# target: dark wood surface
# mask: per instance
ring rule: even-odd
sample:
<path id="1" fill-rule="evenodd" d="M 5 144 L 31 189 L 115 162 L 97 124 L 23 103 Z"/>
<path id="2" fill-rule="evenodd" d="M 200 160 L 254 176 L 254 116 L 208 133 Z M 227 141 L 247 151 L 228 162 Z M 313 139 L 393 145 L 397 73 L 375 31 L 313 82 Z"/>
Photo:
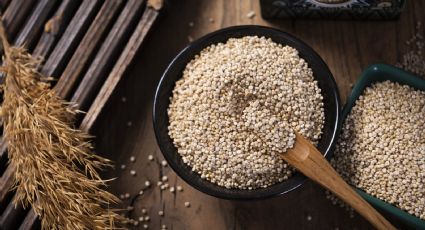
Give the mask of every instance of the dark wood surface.
<path id="1" fill-rule="evenodd" d="M 118 195 L 127 192 L 134 196 L 143 186 L 144 181 L 148 179 L 153 183 L 153 187 L 135 201 L 132 217 L 136 218 L 141 215 L 141 208 L 146 206 L 151 218 L 148 229 L 159 229 L 159 224 L 166 224 L 169 229 L 334 229 L 372 229 L 371 225 L 357 214 L 353 218 L 343 209 L 333 205 L 325 197 L 325 190 L 312 182 L 308 182 L 298 189 L 285 195 L 271 199 L 249 202 L 221 200 L 201 193 L 183 182 L 169 167 L 163 168 L 158 165 L 163 158 L 157 146 L 152 127 L 151 113 L 152 103 L 155 87 L 163 71 L 175 55 L 188 44 L 189 36 L 195 39 L 209 32 L 228 26 L 244 24 L 257 24 L 275 27 L 290 33 L 303 40 L 317 51 L 329 66 L 337 81 L 342 99 L 347 97 L 351 85 L 355 81 L 363 69 L 370 64 L 380 62 L 395 64 L 408 49 L 405 42 L 413 36 L 417 21 L 425 22 L 425 1 L 409 1 L 399 21 L 349 21 L 295 20 L 265 21 L 261 18 L 258 0 L 181 0 L 172 2 L 153 32 L 138 54 L 133 67 L 119 83 L 94 126 L 93 132 L 96 136 L 97 151 L 117 162 L 117 169 L 109 173 L 108 177 L 118 177 L 111 185 L 111 190 Z M 167 191 L 162 192 L 155 186 L 161 175 L 168 175 L 170 185 L 183 185 L 185 191 L 172 194 Z M 253 19 L 246 18 L 246 14 L 252 10 L 257 13 Z M 152 163 L 146 159 L 149 154 L 153 154 L 156 160 Z M 130 169 L 137 170 L 137 177 L 130 176 Z M 160 209 L 164 210 L 165 216 L 161 218 L 157 214 Z M 136 163 L 129 163 L 130 156 L 136 156 Z M 183 207 L 186 200 L 191 202 L 191 208 Z M 120 164 L 126 164 L 126 170 L 120 170 Z M 124 200 L 124 206 L 129 205 L 129 200 Z M 194 22 L 194 26 L 190 27 L 188 22 Z M 212 24 L 208 18 L 215 19 Z"/>

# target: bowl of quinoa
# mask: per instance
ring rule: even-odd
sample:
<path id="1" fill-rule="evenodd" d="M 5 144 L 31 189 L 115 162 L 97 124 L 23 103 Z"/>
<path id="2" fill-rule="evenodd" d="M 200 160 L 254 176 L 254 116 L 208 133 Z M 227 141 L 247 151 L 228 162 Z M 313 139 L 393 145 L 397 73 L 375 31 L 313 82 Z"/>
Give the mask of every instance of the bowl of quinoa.
<path id="1" fill-rule="evenodd" d="M 336 146 L 331 163 L 335 169 L 348 183 L 357 188 L 357 192 L 380 211 L 397 219 L 408 227 L 414 229 L 425 229 L 425 223 L 425 80 L 393 66 L 382 64 L 374 64 L 365 69 L 351 92 L 344 107 L 341 118 L 341 134 L 336 142 Z M 333 196 L 329 195 L 334 203 L 341 202 Z"/>
<path id="2" fill-rule="evenodd" d="M 339 118 L 339 94 L 334 80 L 326 64 L 308 45 L 288 34 L 275 29 L 259 26 L 237 26 L 223 29 L 209 34 L 193 42 L 179 53 L 165 71 L 157 87 L 153 110 L 154 129 L 158 144 L 165 158 L 177 174 L 193 187 L 207 194 L 226 199 L 258 199 L 276 196 L 293 190 L 301 185 L 306 179 L 303 175 L 297 172 L 279 157 L 279 153 L 284 152 L 295 143 L 295 131 L 301 134 L 312 142 L 325 156 L 329 156 L 335 140 Z"/>

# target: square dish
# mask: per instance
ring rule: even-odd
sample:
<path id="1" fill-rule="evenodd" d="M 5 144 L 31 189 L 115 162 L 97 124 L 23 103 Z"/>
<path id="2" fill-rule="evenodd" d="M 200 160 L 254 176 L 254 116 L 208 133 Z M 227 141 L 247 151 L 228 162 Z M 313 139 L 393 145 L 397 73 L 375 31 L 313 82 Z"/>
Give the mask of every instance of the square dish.
<path id="1" fill-rule="evenodd" d="M 413 87 L 414 89 L 425 91 L 425 80 L 418 77 L 412 74 L 390 65 L 382 64 L 373 64 L 363 71 L 359 79 L 354 86 L 343 108 L 340 122 L 338 126 L 340 131 L 342 131 L 342 126 L 346 118 L 355 104 L 357 99 L 361 96 L 366 87 L 370 86 L 374 83 L 388 80 Z M 379 210 L 388 215 L 402 222 L 413 229 L 425 229 L 425 220 L 422 220 L 392 205 L 366 193 L 363 190 L 356 188 L 356 191 L 366 200 Z"/>

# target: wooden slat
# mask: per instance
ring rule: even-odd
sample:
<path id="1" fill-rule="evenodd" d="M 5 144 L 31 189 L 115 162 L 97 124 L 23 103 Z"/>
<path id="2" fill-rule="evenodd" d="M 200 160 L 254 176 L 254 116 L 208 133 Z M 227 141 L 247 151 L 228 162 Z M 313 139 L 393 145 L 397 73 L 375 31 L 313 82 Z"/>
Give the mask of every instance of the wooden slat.
<path id="1" fill-rule="evenodd" d="M 7 8 L 2 17 L 2 20 L 4 24 L 8 37 L 10 41 L 13 41 L 21 26 L 24 23 L 29 11 L 30 11 L 33 5 L 35 4 L 36 0 L 13 0 Z"/>
<path id="2" fill-rule="evenodd" d="M 0 202 L 4 200 L 5 199 L 8 192 L 9 192 L 13 185 L 14 181 L 14 172 L 15 172 L 14 168 L 9 165 L 5 171 L 0 179 Z"/>
<path id="3" fill-rule="evenodd" d="M 16 208 L 12 201 L 10 202 L 5 210 L 0 217 L 0 229 L 15 229 L 17 224 L 21 219 L 25 217 L 25 211 L 21 205 L 17 205 Z"/>
<path id="4" fill-rule="evenodd" d="M 120 51 L 124 45 L 124 43 L 128 38 L 133 28 L 133 26 L 137 21 L 141 15 L 143 8 L 143 1 L 139 0 L 129 0 L 126 5 L 121 14 L 106 38 L 92 63 L 80 83 L 71 100 L 77 104 L 80 110 L 86 110 L 100 88 L 103 81 L 107 76 L 107 73 L 113 65 L 113 61 L 118 57 Z"/>
<path id="5" fill-rule="evenodd" d="M 157 17 L 158 12 L 148 7 L 145 11 L 141 20 L 138 24 L 123 52 L 120 56 L 112 72 L 121 75 L 112 79 L 112 73 L 108 77 L 109 83 L 106 90 L 100 90 L 103 92 L 101 101 L 106 101 L 112 92 L 112 86 L 117 84 L 119 80 L 128 68 L 137 51 L 142 43 L 148 31 Z M 54 61 L 50 61 L 49 68 L 44 67 L 42 71 L 45 74 L 49 72 L 51 73 L 60 72 L 60 65 L 67 62 L 64 60 L 57 60 L 57 58 L 62 58 L 66 59 L 67 55 L 60 56 L 59 53 L 66 54 L 72 53 L 74 39 L 78 39 L 79 36 L 70 36 L 68 41 L 64 41 L 62 43 L 68 50 L 60 52 L 61 51 L 56 51 L 60 46 L 62 39 L 57 45 L 51 56 L 47 59 L 49 60 L 55 59 Z M 36 215 L 31 209 L 28 213 L 24 221 L 20 226 L 20 229 L 33 229 L 35 223 L 37 219 Z M 6 187 L 10 188 L 10 186 L 2 186 L 8 183 L 13 183 L 13 171 L 9 166 L 5 172 L 5 174 L 12 175 L 8 177 L 3 176 L 0 180 L 0 195 L 2 191 L 1 189 Z M 92 123 L 88 123 L 85 125 L 81 125 L 82 129 L 89 130 Z M 81 25 L 81 27 L 72 30 L 77 32 L 84 30 Z M 85 11 L 85 14 L 79 13 L 86 16 L 83 20 L 87 20 L 87 11 Z M 64 38 L 69 28 L 65 32 L 63 36 Z M 2 192 L 6 191 L 5 196 L 7 192 L 4 188 Z M 111 62 L 108 59 L 106 63 Z M 100 62 L 106 61 L 102 59 Z M 88 92 L 90 95 L 92 92 Z M 86 1 L 82 3 L 88 2 Z M 80 12 L 81 6 L 79 10 Z"/>
<path id="6" fill-rule="evenodd" d="M 97 10 L 100 5 L 102 1 L 100 0 L 85 0 L 80 6 L 76 13 L 70 22 L 68 26 L 58 43 L 55 47 L 48 59 L 44 65 L 41 71 L 44 74 L 48 76 L 59 76 L 60 71 L 64 68 L 66 64 L 80 40 L 88 28 L 96 14 Z"/>
<path id="7" fill-rule="evenodd" d="M 0 179 L 0 201 L 3 201 L 11 188 L 13 184 L 14 174 L 14 169 L 9 166 L 6 170 L 3 175 Z M 21 225 L 20 229 L 33 229 L 35 222 L 36 224 L 37 217 L 32 209 L 25 218 L 23 223 Z M 84 13 L 80 13 L 80 16 L 84 15 L 86 20 L 89 20 L 90 13 L 87 13 L 87 11 L 94 10 L 95 6 L 94 1 L 85 1 L 89 4 L 84 5 L 90 9 L 85 8 Z M 63 3 L 57 13 L 61 13 L 72 7 L 72 2 L 63 2 Z M 50 48 L 48 46 L 44 46 L 48 48 L 39 48 L 39 54 L 42 54 L 43 52 L 47 53 Z M 67 42 L 63 42 L 67 45 L 73 42 L 68 39 L 73 39 L 79 36 L 72 36 L 67 38 Z M 7 217 L 2 218 L 7 221 L 11 220 L 10 215 Z M 55 38 L 49 39 L 52 46 L 55 43 L 50 40 L 54 40 Z M 78 27 L 77 30 L 81 31 L 83 26 L 85 25 L 81 25 L 81 27 Z M 20 221 L 15 221 L 16 218 L 14 217 L 15 225 Z M 64 59 L 64 56 L 60 57 Z M 3 154 L 6 151 L 2 151 Z M 5 225 L 8 225 L 8 221 Z"/>
<path id="8" fill-rule="evenodd" d="M 65 31 L 66 27 L 74 14 L 80 2 L 76 0 L 63 0 L 57 10 L 54 14 L 48 21 L 45 26 L 44 31 L 40 38 L 36 47 L 33 52 L 33 55 L 43 57 L 47 59 L 57 42 L 60 38 L 64 31 Z"/>
<path id="9" fill-rule="evenodd" d="M 158 11 L 150 7 L 147 7 L 144 12 L 142 17 L 124 50 L 120 56 L 117 62 L 108 77 L 101 89 L 98 95 L 85 116 L 81 124 L 80 128 L 87 132 L 89 131 L 114 90 L 114 89 L 120 80 L 128 69 L 137 52 L 158 15 Z"/>
<path id="10" fill-rule="evenodd" d="M 53 10 L 58 0 L 40 0 L 23 28 L 16 39 L 14 43 L 17 46 L 21 46 L 25 45 L 27 49 L 31 49 L 35 43 L 37 37 L 40 33 L 48 17 Z"/>
<path id="11" fill-rule="evenodd" d="M 24 220 L 21 224 L 19 228 L 19 230 L 32 230 L 35 222 L 38 220 L 38 217 L 36 213 L 35 213 L 33 208 L 31 208 L 27 214 Z"/>
<path id="12" fill-rule="evenodd" d="M 5 11 L 8 6 L 10 2 L 10 0 L 0 0 L 0 8 L 1 12 L 5 12 Z"/>
<path id="13" fill-rule="evenodd" d="M 13 180 L 14 170 L 9 165 L 7 168 L 0 179 L 0 202 L 3 201 L 13 184 Z M 0 146 L 0 156 L 4 154 L 5 154 L 7 147 L 6 143 L 2 142 Z M 15 18 L 15 14 L 13 16 L 14 10 L 9 10 L 9 8 L 8 7 L 9 13 L 8 15 L 4 14 L 3 19 L 6 18 Z M 14 0 L 9 7 L 18 8 L 16 7 L 19 7 L 14 5 L 20 2 L 19 0 Z M 95 2 L 93 1 L 87 1 L 87 2 L 92 4 L 88 4 L 86 5 L 90 6 Z M 24 30 L 17 36 L 21 37 L 22 33 L 26 30 Z M 31 1 L 26 1 L 29 2 Z"/>
<path id="14" fill-rule="evenodd" d="M 2 136 L 0 139 L 0 158 L 6 153 L 7 147 L 6 142 Z"/>
<path id="15" fill-rule="evenodd" d="M 72 90 L 78 82 L 78 80 L 84 70 L 90 63 L 90 59 L 95 53 L 98 46 L 108 29 L 112 24 L 113 20 L 117 14 L 124 0 L 109 0 L 104 3 L 96 17 L 76 50 L 54 88 L 61 98 L 68 98 Z"/>
<path id="16" fill-rule="evenodd" d="M 101 2 L 100 0 L 86 0 L 82 4 L 70 23 L 70 25 L 66 31 L 63 37 L 57 45 L 55 49 L 52 54 L 47 61 L 48 61 L 49 65 L 45 65 L 43 69 L 45 72 L 54 71 L 58 69 L 58 65 L 65 62 L 64 59 L 66 59 L 66 53 L 72 53 L 73 47 L 77 44 L 79 39 L 82 35 L 77 36 L 77 34 L 82 33 L 86 31 L 85 27 L 87 27 L 93 17 L 94 17 Z M 9 166 L 3 174 L 0 180 L 0 202 L 6 197 L 6 195 L 11 188 L 13 184 L 13 180 L 14 170 Z"/>

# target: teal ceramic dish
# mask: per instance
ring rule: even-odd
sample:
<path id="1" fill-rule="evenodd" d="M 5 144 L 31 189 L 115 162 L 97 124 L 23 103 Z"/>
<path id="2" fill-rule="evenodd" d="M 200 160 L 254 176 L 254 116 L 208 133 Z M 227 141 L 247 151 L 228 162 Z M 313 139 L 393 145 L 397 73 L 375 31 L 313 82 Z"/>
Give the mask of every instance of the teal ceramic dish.
<path id="1" fill-rule="evenodd" d="M 339 130 L 340 130 L 345 119 L 350 112 L 356 101 L 366 88 L 376 82 L 380 82 L 388 80 L 413 87 L 414 89 L 425 91 L 425 80 L 393 66 L 382 64 L 375 64 L 368 67 L 362 74 L 352 90 L 351 94 L 348 98 L 342 112 L 342 116 L 339 125 Z M 425 221 L 418 218 L 392 205 L 370 195 L 359 189 L 356 189 L 359 194 L 376 208 L 382 212 L 398 220 L 412 229 L 425 229 Z"/>

